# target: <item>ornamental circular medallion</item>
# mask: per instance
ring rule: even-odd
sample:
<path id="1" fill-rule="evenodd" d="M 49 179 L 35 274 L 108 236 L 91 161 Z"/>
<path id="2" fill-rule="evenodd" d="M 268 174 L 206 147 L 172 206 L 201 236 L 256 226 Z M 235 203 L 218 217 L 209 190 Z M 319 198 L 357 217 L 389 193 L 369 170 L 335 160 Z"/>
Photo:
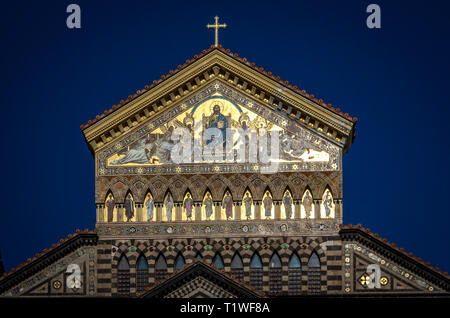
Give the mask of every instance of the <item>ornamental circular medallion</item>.
<path id="1" fill-rule="evenodd" d="M 246 231 L 247 233 L 249 229 L 247 225 L 245 225 L 242 227 L 242 231 L 246 233 Z"/>
<path id="2" fill-rule="evenodd" d="M 211 232 L 211 228 L 208 226 L 206 226 L 204 230 L 206 234 L 207 233 L 210 233 Z"/>
<path id="3" fill-rule="evenodd" d="M 348 292 L 346 293 L 350 292 L 350 288 L 346 287 L 348 288 L 345 288 L 345 292 Z"/>
<path id="4" fill-rule="evenodd" d="M 173 228 L 169 226 L 166 230 L 167 233 L 169 234 L 173 233 Z"/>
<path id="5" fill-rule="evenodd" d="M 57 280 L 53 282 L 53 288 L 55 289 L 59 289 L 63 286 L 62 285 L 61 281 Z"/>
<path id="6" fill-rule="evenodd" d="M 388 278 L 383 276 L 383 277 L 380 278 L 380 284 L 384 286 L 388 284 Z"/>
<path id="7" fill-rule="evenodd" d="M 430 292 L 434 290 L 434 289 L 431 285 L 428 289 Z"/>
<path id="8" fill-rule="evenodd" d="M 321 230 L 321 231 L 325 229 L 325 225 L 324 224 L 320 224 L 319 226 L 319 230 Z"/>
<path id="9" fill-rule="evenodd" d="M 136 228 L 134 227 L 130 227 L 129 230 L 130 233 L 135 233 L 136 232 Z"/>
<path id="10" fill-rule="evenodd" d="M 346 263 L 349 263 L 350 262 L 350 258 L 348 257 L 346 257 L 345 260 Z"/>
<path id="11" fill-rule="evenodd" d="M 286 232 L 287 230 L 287 225 L 286 224 L 282 224 L 280 227 L 280 229 L 282 232 Z"/>

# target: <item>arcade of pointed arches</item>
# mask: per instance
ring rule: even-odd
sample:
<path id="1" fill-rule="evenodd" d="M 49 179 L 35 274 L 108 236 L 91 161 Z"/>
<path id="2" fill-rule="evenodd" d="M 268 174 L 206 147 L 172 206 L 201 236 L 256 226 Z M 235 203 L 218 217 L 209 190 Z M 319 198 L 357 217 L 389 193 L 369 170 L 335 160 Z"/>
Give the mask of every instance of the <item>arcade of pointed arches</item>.
<path id="1" fill-rule="evenodd" d="M 150 272 L 153 272 L 153 282 L 161 281 L 167 278 L 169 266 L 165 256 L 162 252 L 159 253 L 153 265 L 154 269 L 150 271 L 149 263 L 144 253 L 140 253 L 135 264 L 130 264 L 125 252 L 120 255 L 117 265 L 117 296 L 131 296 L 131 281 L 133 276 L 136 283 L 136 292 L 144 292 L 147 288 L 151 286 L 150 279 Z M 313 250 L 310 255 L 306 264 L 302 264 L 298 254 L 295 250 L 291 255 L 287 264 L 287 269 L 288 295 L 300 295 L 302 292 L 301 288 L 302 284 L 302 269 L 307 273 L 307 294 L 320 294 L 321 290 L 321 263 L 317 251 Z M 269 279 L 269 288 L 268 293 L 272 296 L 282 296 L 283 267 L 283 263 L 277 251 L 273 251 L 268 267 Z M 249 285 L 260 292 L 263 292 L 263 271 L 264 265 L 258 251 L 254 251 L 250 259 L 249 269 L 250 271 L 250 278 Z M 231 261 L 231 274 L 237 281 L 244 281 L 244 266 L 243 259 L 237 250 Z M 183 255 L 180 251 L 175 258 L 173 265 L 173 270 L 182 270 L 186 262 Z M 219 251 L 214 256 L 210 261 L 216 268 L 224 270 L 225 266 L 224 261 Z M 196 260 L 203 260 L 201 254 L 197 253 Z"/>
<path id="2" fill-rule="evenodd" d="M 235 176 L 230 180 L 221 176 L 216 176 L 208 180 L 203 176 L 196 176 L 190 180 L 180 180 L 178 175 L 162 184 L 159 176 L 155 177 L 150 180 L 143 178 L 129 180 L 125 178 L 114 178 L 109 182 L 100 187 L 103 191 L 103 198 L 97 201 L 97 222 L 143 222 L 166 221 L 201 221 L 224 220 L 281 219 L 317 219 L 338 218 L 342 217 L 340 196 L 338 191 L 336 175 L 329 175 L 325 173 L 319 173 L 322 184 L 311 182 L 311 186 L 304 182 L 304 176 L 295 178 L 291 176 L 288 180 L 277 177 L 266 180 L 261 180 L 264 176 L 246 179 L 242 176 Z M 97 192 L 97 197 L 102 195 Z"/>

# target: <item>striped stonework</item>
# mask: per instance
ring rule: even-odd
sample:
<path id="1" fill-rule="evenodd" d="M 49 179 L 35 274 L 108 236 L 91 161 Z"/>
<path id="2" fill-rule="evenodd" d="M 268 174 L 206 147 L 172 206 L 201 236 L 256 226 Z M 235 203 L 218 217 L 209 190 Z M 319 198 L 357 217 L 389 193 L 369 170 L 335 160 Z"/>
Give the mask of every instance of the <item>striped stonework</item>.
<path id="1" fill-rule="evenodd" d="M 238 253 L 242 259 L 243 265 L 244 283 L 250 284 L 250 264 L 252 256 L 256 253 L 261 257 L 263 278 L 263 292 L 269 294 L 270 290 L 269 277 L 269 264 L 274 251 L 278 254 L 282 263 L 281 274 L 281 296 L 288 295 L 289 287 L 288 276 L 289 272 L 288 267 L 291 256 L 296 252 L 301 262 L 301 294 L 308 295 L 308 261 L 312 254 L 316 253 L 320 260 L 320 290 L 322 294 L 338 292 L 342 289 L 341 268 L 340 262 L 342 257 L 341 244 L 338 236 L 329 237 L 300 237 L 218 238 L 150 239 L 135 239 L 99 240 L 97 255 L 98 259 L 97 277 L 98 276 L 97 292 L 99 296 L 117 296 L 117 266 L 122 255 L 127 257 L 130 267 L 130 296 L 137 296 L 136 287 L 136 262 L 141 254 L 147 259 L 149 270 L 149 286 L 155 285 L 155 262 L 159 255 L 163 255 L 167 263 L 167 269 L 168 275 L 174 273 L 174 263 L 178 253 L 183 256 L 187 264 L 194 262 L 198 253 L 202 254 L 202 260 L 207 264 L 211 264 L 216 253 L 220 254 L 224 262 L 224 271 L 231 274 L 231 262 L 234 255 Z M 113 247 L 117 248 L 116 253 L 111 252 Z"/>

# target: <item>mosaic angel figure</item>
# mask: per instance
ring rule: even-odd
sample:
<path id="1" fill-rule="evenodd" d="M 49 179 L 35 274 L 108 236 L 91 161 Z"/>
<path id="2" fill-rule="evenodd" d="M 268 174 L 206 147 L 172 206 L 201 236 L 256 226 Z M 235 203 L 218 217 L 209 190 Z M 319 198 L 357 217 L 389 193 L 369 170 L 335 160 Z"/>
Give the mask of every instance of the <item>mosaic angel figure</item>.
<path id="1" fill-rule="evenodd" d="M 127 223 L 128 222 L 134 217 L 134 202 L 130 194 L 129 194 L 126 199 L 124 205 L 125 211 L 125 215 L 127 219 Z"/>
<path id="2" fill-rule="evenodd" d="M 311 196 L 308 190 L 304 196 L 302 201 L 304 209 L 306 214 L 306 218 L 309 218 L 311 214 L 313 201 Z"/>
<path id="3" fill-rule="evenodd" d="M 168 221 L 172 221 L 172 212 L 173 206 L 174 204 L 173 199 L 170 193 L 166 196 L 164 203 L 166 208 L 166 217 Z"/>
<path id="4" fill-rule="evenodd" d="M 324 205 L 326 217 L 329 217 L 331 213 L 331 211 L 333 207 L 333 200 L 331 195 L 329 191 L 326 191 L 325 197 L 323 201 L 323 205 Z"/>
<path id="5" fill-rule="evenodd" d="M 266 219 L 270 218 L 271 216 L 272 205 L 273 203 L 272 198 L 268 195 L 264 198 L 263 203 L 265 209 L 265 213 Z"/>
<path id="6" fill-rule="evenodd" d="M 245 211 L 247 219 L 248 221 L 251 217 L 251 211 L 252 203 L 252 199 L 249 195 L 249 193 L 246 193 L 246 195 L 243 201 L 244 201 Z"/>
<path id="7" fill-rule="evenodd" d="M 292 214 L 292 203 L 293 201 L 291 196 L 289 192 L 287 192 L 284 197 L 283 199 L 283 203 L 285 208 L 286 218 L 290 219 Z"/>
<path id="8" fill-rule="evenodd" d="M 188 193 L 186 198 L 184 201 L 184 205 L 186 216 L 188 220 L 192 220 L 192 216 L 193 202 L 191 195 Z"/>
<path id="9" fill-rule="evenodd" d="M 147 221 L 151 221 L 153 218 L 154 202 L 152 198 L 150 196 L 146 202 L 145 201 L 145 206 L 147 210 Z"/>
<path id="10" fill-rule="evenodd" d="M 206 217 L 208 220 L 212 216 L 213 210 L 213 201 L 210 194 L 208 192 L 207 197 L 204 202 L 205 206 Z"/>
<path id="11" fill-rule="evenodd" d="M 113 222 L 115 202 L 114 198 L 111 195 L 106 202 L 108 217 L 108 222 Z"/>
<path id="12" fill-rule="evenodd" d="M 222 207 L 225 209 L 226 215 L 227 220 L 232 218 L 233 214 L 233 201 L 230 195 L 229 196 L 228 192 L 224 198 Z"/>

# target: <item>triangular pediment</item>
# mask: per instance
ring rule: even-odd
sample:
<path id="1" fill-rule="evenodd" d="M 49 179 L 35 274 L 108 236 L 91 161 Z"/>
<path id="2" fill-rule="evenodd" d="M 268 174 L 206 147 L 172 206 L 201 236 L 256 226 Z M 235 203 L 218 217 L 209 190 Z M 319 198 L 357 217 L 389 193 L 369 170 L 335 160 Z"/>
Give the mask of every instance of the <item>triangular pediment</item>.
<path id="1" fill-rule="evenodd" d="M 171 115 L 174 109 L 184 104 L 191 106 L 193 98 L 196 98 L 214 83 L 231 92 L 243 100 L 250 102 L 276 114 L 290 124 L 294 122 L 308 131 L 315 134 L 346 151 L 352 143 L 354 132 L 354 121 L 349 117 L 344 116 L 332 109 L 310 99 L 282 84 L 230 55 L 217 49 L 213 49 L 185 67 L 174 73 L 167 79 L 158 81 L 153 87 L 142 90 L 135 97 L 123 102 L 121 106 L 100 116 L 88 126 L 83 126 L 83 132 L 92 152 L 97 153 L 106 149 L 119 140 L 127 139 L 128 136 L 145 127 L 157 118 L 164 118 Z M 221 94 L 226 96 L 227 91 Z"/>
<path id="2" fill-rule="evenodd" d="M 180 271 L 172 275 L 164 281 L 152 287 L 141 295 L 140 298 L 184 298 L 259 298 L 264 296 L 258 292 L 253 290 L 247 285 L 237 281 L 224 272 L 198 261 L 198 262 L 188 265 Z"/>

